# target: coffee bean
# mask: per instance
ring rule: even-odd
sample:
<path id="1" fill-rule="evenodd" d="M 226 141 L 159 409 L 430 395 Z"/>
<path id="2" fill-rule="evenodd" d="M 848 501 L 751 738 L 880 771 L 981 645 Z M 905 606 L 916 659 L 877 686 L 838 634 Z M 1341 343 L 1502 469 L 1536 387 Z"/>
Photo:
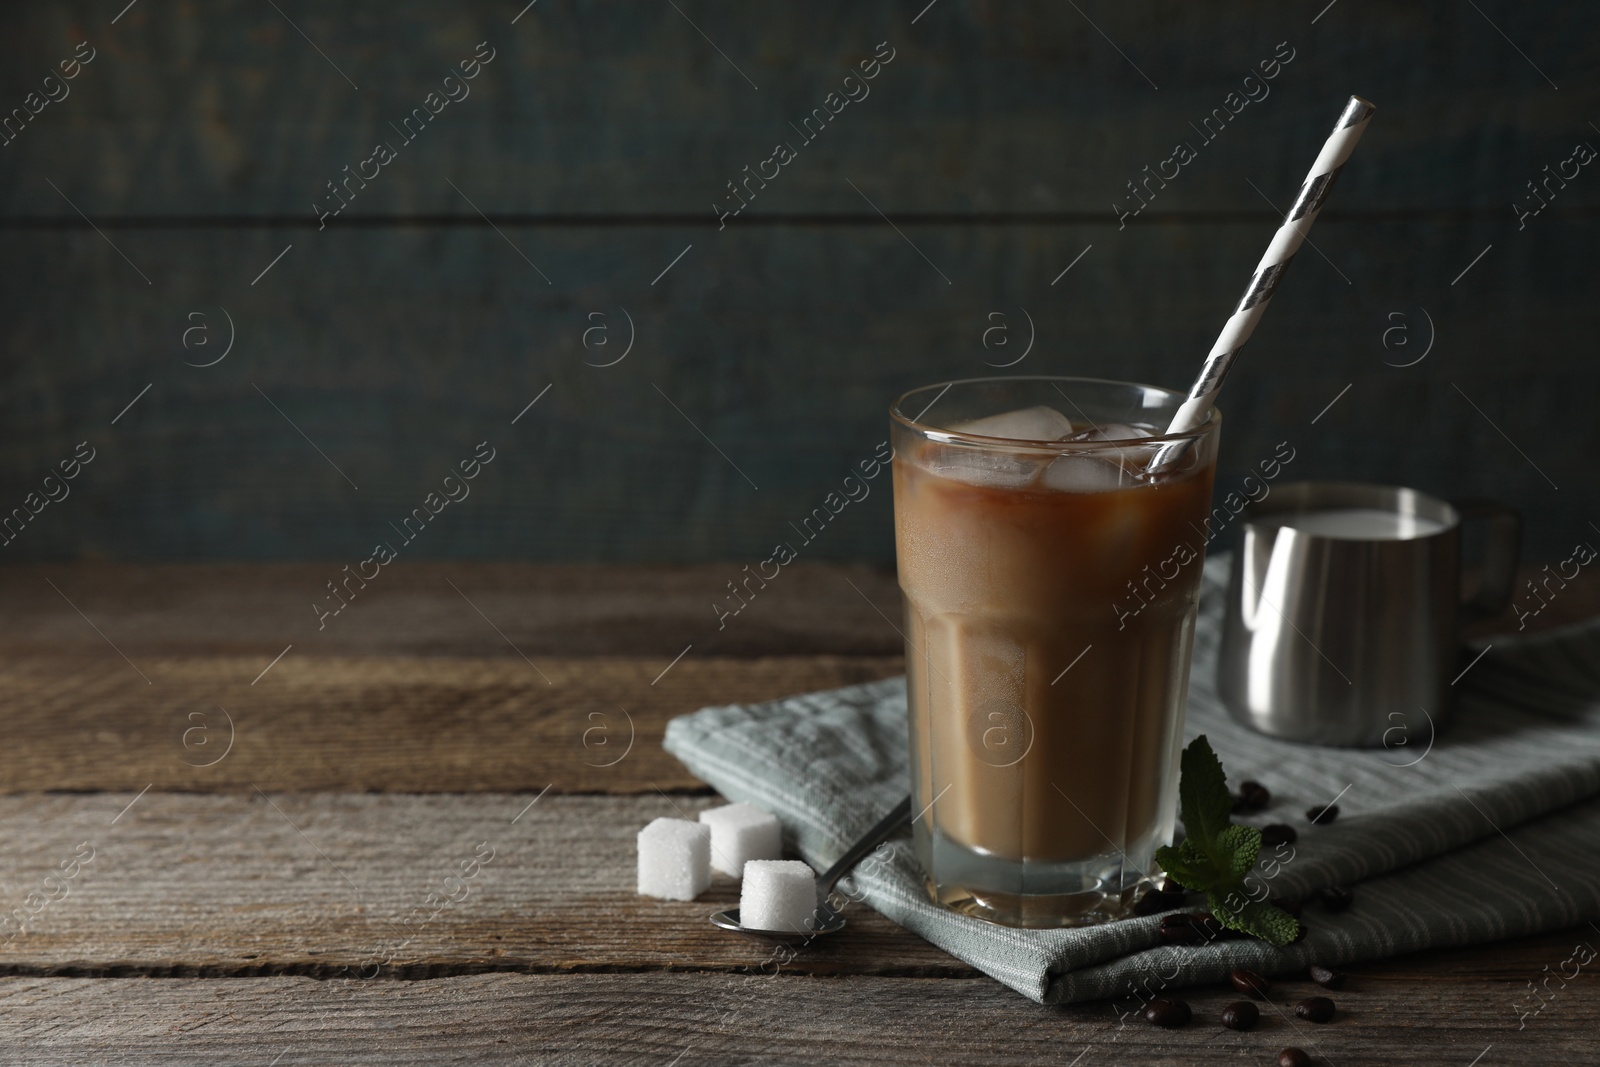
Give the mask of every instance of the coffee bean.
<path id="1" fill-rule="evenodd" d="M 1238 801 L 1248 810 L 1262 810 L 1271 804 L 1271 793 L 1259 783 L 1252 780 L 1246 780 L 1240 783 Z"/>
<path id="2" fill-rule="evenodd" d="M 1270 988 L 1269 982 L 1259 974 L 1243 967 L 1232 969 L 1229 979 L 1231 985 L 1240 992 L 1257 999 L 1265 999 L 1266 995 Z"/>
<path id="3" fill-rule="evenodd" d="M 1297 839 L 1297 833 L 1293 827 L 1285 824 L 1271 824 L 1262 828 L 1261 837 L 1263 847 L 1275 847 L 1280 844 L 1293 844 Z"/>
<path id="4" fill-rule="evenodd" d="M 1306 811 L 1306 818 L 1313 823 L 1321 825 L 1326 825 L 1331 823 L 1338 817 L 1340 809 L 1336 804 L 1314 806 Z"/>
<path id="5" fill-rule="evenodd" d="M 1177 913 L 1163 916 L 1159 930 L 1161 938 L 1168 943 L 1203 943 L 1218 940 L 1239 938 L 1249 936 L 1227 928 L 1219 919 L 1209 913 Z"/>
<path id="6" fill-rule="evenodd" d="M 1226 927 L 1221 921 L 1209 913 L 1199 915 L 1199 921 L 1198 925 L 1208 941 L 1215 940 L 1228 940 L 1245 938 L 1249 935 Z"/>
<path id="7" fill-rule="evenodd" d="M 1163 997 L 1152 1000 L 1144 1009 L 1143 1016 L 1148 1022 L 1161 1027 L 1172 1028 L 1185 1025 L 1191 1019 L 1191 1009 L 1184 1000 Z"/>
<path id="8" fill-rule="evenodd" d="M 1314 964 L 1309 967 L 1309 974 L 1312 981 L 1325 988 L 1336 990 L 1342 988 L 1346 980 L 1346 975 L 1342 972 L 1320 965 Z"/>
<path id="9" fill-rule="evenodd" d="M 1307 1053 L 1297 1047 L 1288 1047 L 1279 1052 L 1276 1063 L 1281 1067 L 1311 1067 L 1312 1060 Z"/>
<path id="10" fill-rule="evenodd" d="M 1135 916 L 1148 916 L 1167 910 L 1169 906 L 1166 902 L 1162 893 L 1152 891 L 1145 894 L 1136 901 L 1132 910 Z"/>
<path id="11" fill-rule="evenodd" d="M 1245 1001 L 1231 1003 L 1222 1010 L 1221 1021 L 1224 1026 L 1230 1029 L 1241 1031 L 1246 1031 L 1254 1028 L 1259 1019 L 1259 1012 L 1254 1004 Z"/>
<path id="12" fill-rule="evenodd" d="M 1332 912 L 1339 912 L 1348 908 L 1353 901 L 1353 893 L 1350 889 L 1343 887 L 1328 887 L 1318 892 L 1319 898 L 1325 910 Z"/>
<path id="13" fill-rule="evenodd" d="M 1175 928 L 1191 928 L 1200 932 L 1206 940 L 1247 936 L 1227 928 L 1222 922 L 1210 913 L 1176 913 L 1163 916 L 1160 925 L 1162 929 Z"/>
<path id="14" fill-rule="evenodd" d="M 1334 1017 L 1335 1011 L 1335 1004 L 1330 998 L 1316 996 L 1304 999 L 1295 1005 L 1295 1013 L 1299 1017 L 1315 1023 L 1326 1023 Z"/>
<path id="15" fill-rule="evenodd" d="M 1178 907 L 1183 904 L 1185 895 L 1182 891 L 1172 892 L 1151 888 L 1137 902 L 1134 909 L 1136 915 L 1151 915 Z"/>

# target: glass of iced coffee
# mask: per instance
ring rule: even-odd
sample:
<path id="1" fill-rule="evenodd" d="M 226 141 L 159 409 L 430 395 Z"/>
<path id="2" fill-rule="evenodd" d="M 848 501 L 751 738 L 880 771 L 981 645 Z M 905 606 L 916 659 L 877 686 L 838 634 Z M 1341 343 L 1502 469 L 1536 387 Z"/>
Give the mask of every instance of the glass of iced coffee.
<path id="1" fill-rule="evenodd" d="M 1165 435 L 1184 394 L 1145 385 L 1081 378 L 1013 377 L 943 383 L 911 391 L 892 404 L 894 504 L 899 579 L 904 599 L 915 847 L 933 899 L 962 912 L 1017 927 L 1083 926 L 1124 916 L 1155 872 L 1153 852 L 1171 840 L 1175 818 L 1178 755 L 1220 420 L 1215 410 L 1194 433 Z"/>

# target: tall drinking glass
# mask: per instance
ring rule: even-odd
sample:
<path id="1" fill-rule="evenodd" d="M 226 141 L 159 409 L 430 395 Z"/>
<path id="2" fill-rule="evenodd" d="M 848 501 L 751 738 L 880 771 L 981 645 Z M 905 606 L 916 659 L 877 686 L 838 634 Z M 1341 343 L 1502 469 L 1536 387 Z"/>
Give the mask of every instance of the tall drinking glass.
<path id="1" fill-rule="evenodd" d="M 1034 927 L 1078 926 L 1120 918 L 1155 872 L 1153 852 L 1171 840 L 1175 820 L 1177 762 L 1221 415 L 1189 434 L 1163 435 L 1185 395 L 1156 387 L 1095 379 L 1030 377 L 956 381 L 910 391 L 891 405 L 897 559 L 904 602 L 915 845 L 932 897 L 954 909 L 1008 925 Z"/>

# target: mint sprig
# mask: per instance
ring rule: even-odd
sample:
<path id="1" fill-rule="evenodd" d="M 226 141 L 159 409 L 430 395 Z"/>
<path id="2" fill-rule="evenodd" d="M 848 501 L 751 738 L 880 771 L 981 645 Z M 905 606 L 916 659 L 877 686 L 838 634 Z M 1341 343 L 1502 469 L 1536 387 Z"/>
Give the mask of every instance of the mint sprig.
<path id="1" fill-rule="evenodd" d="M 1299 934 L 1299 921 L 1273 904 L 1251 900 L 1244 889 L 1243 878 L 1254 868 L 1262 845 L 1260 829 L 1231 823 L 1232 799 L 1221 764 L 1203 734 L 1186 747 L 1181 756 L 1179 792 L 1180 812 L 1187 835 L 1177 847 L 1161 846 L 1154 855 L 1165 872 L 1188 889 L 1205 892 L 1211 913 L 1226 927 L 1253 936 L 1279 947 L 1291 943 Z"/>

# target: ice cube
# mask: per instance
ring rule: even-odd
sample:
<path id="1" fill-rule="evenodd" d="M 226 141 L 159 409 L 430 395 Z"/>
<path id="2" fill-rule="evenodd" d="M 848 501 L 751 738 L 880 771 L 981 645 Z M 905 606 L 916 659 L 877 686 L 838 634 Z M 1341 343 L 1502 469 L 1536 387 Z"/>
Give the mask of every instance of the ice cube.
<path id="1" fill-rule="evenodd" d="M 1116 423 L 1101 423 L 1088 429 L 1071 434 L 1064 439 L 1071 442 L 1099 442 L 1119 440 L 1135 440 L 1153 436 L 1152 432 L 1130 424 Z"/>
<path id="2" fill-rule="evenodd" d="M 1096 448 L 1090 457 L 1120 470 L 1124 485 L 1137 481 L 1147 471 L 1161 446 L 1141 443 L 1155 435 L 1150 430 L 1129 424 L 1106 422 L 1078 432 L 1065 439 L 1069 443 L 1112 444 L 1113 448 Z M 1070 488 L 1076 483 L 1088 484 L 1103 481 L 1098 475 L 1105 473 L 1092 470 L 1074 471 L 1065 468 L 1056 475 L 1054 487 L 1077 491 L 1104 491 Z M 1046 484 L 1053 484 L 1048 474 L 1045 479 Z"/>
<path id="3" fill-rule="evenodd" d="M 1000 488 L 1017 488 L 1031 483 L 1036 479 L 1048 457 L 1042 455 L 1018 454 L 982 451 L 958 446 L 938 447 L 929 459 L 928 468 L 939 476 L 959 480 L 970 484 Z"/>
<path id="4" fill-rule="evenodd" d="M 804 933 L 810 929 L 809 923 L 817 909 L 818 899 L 815 875 L 808 865 L 799 861 L 769 860 L 752 860 L 745 865 L 740 901 L 740 925 L 756 930 Z"/>
<path id="5" fill-rule="evenodd" d="M 1040 405 L 998 414 L 954 425 L 950 429 L 963 433 L 1007 439 L 1033 441 L 1057 441 L 1073 432 L 1073 425 L 1069 419 L 1051 407 Z"/>
<path id="6" fill-rule="evenodd" d="M 741 879 L 744 866 L 749 860 L 776 860 L 781 858 L 781 829 L 776 817 L 750 804 L 735 803 L 699 812 L 699 821 L 711 828 L 711 863 L 714 870 Z"/>
<path id="7" fill-rule="evenodd" d="M 637 890 L 639 894 L 671 900 L 690 901 L 709 888 L 711 828 L 705 824 L 681 819 L 657 818 L 637 834 L 638 861 Z"/>
<path id="8" fill-rule="evenodd" d="M 1061 491 L 1080 493 L 1107 492 L 1136 485 L 1138 465 L 1119 463 L 1113 452 L 1109 456 L 1069 455 L 1061 456 L 1052 461 L 1043 474 L 1042 482 L 1047 487 Z"/>

